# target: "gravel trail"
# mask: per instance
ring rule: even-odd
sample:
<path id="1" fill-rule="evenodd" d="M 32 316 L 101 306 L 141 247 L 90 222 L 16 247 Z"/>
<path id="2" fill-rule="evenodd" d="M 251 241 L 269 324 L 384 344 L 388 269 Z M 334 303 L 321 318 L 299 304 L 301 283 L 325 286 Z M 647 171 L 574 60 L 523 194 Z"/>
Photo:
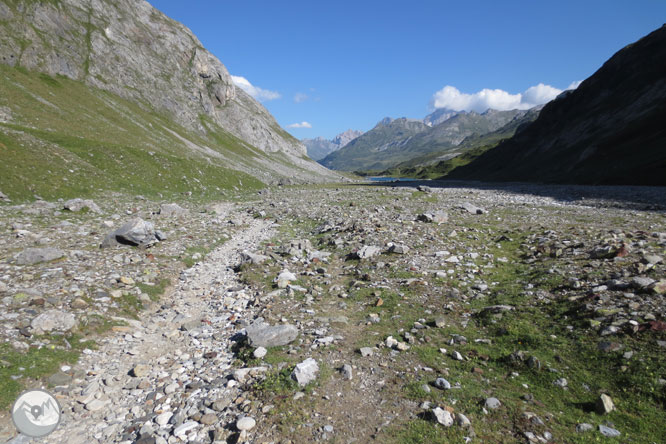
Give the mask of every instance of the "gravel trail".
<path id="1" fill-rule="evenodd" d="M 192 441 L 215 432 L 213 427 L 229 421 L 234 422 L 236 413 L 229 405 L 239 389 L 221 377 L 228 373 L 233 359 L 230 339 L 236 332 L 236 320 L 246 317 L 251 310 L 247 305 L 253 300 L 236 276 L 232 268 L 240 263 L 240 252 L 250 250 L 272 235 L 271 223 L 237 214 L 247 226 L 236 236 L 209 254 L 203 262 L 183 271 L 176 285 L 160 302 L 161 306 L 141 314 L 141 321 L 127 320 L 128 326 L 115 328 L 118 333 L 102 340 L 99 349 L 87 351 L 77 365 L 87 375 L 67 393 L 58 394 L 65 414 L 58 429 L 43 441 L 47 443 L 169 442 L 170 432 L 183 439 Z M 232 208 L 229 204 L 225 211 L 231 215 Z"/>

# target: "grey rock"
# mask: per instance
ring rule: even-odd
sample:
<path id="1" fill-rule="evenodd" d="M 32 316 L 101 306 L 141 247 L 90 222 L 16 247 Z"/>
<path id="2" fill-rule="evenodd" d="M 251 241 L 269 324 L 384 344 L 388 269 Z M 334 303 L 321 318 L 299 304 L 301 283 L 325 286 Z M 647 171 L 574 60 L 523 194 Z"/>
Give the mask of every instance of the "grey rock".
<path id="1" fill-rule="evenodd" d="M 586 423 L 581 423 L 576 425 L 576 430 L 578 433 L 582 433 L 590 431 L 594 429 L 594 427 L 592 424 Z"/>
<path id="2" fill-rule="evenodd" d="M 272 326 L 263 322 L 259 322 L 246 327 L 247 338 L 250 345 L 254 347 L 274 347 L 287 345 L 296 339 L 298 335 L 298 329 L 296 326 L 289 324 L 284 324 Z"/>
<path id="3" fill-rule="evenodd" d="M 655 265 L 663 262 L 663 258 L 657 255 L 651 254 L 646 254 L 643 258 L 645 263 Z"/>
<path id="4" fill-rule="evenodd" d="M 555 385 L 562 388 L 566 388 L 568 386 L 568 382 L 566 378 L 560 378 L 553 382 L 554 386 Z"/>
<path id="5" fill-rule="evenodd" d="M 376 246 L 366 245 L 359 249 L 355 254 L 356 257 L 361 260 L 366 259 L 379 255 L 381 252 L 381 248 Z"/>
<path id="6" fill-rule="evenodd" d="M 86 200 L 77 198 L 66 201 L 63 205 L 63 209 L 73 212 L 79 212 L 85 209 L 95 213 L 100 213 L 102 212 L 98 205 L 94 203 L 94 201 L 87 199 Z"/>
<path id="7" fill-rule="evenodd" d="M 257 421 L 253 418 L 248 416 L 246 416 L 236 420 L 236 428 L 240 431 L 248 431 L 255 427 Z"/>
<path id="8" fill-rule="evenodd" d="M 440 377 L 435 380 L 434 384 L 437 388 L 445 390 L 451 389 L 451 384 L 445 379 Z"/>
<path id="9" fill-rule="evenodd" d="M 158 425 L 162 426 L 166 426 L 173 415 L 173 413 L 168 411 L 160 414 L 155 417 L 155 421 Z"/>
<path id="10" fill-rule="evenodd" d="M 252 253 L 245 251 L 241 253 L 241 263 L 248 263 L 256 265 L 261 264 L 266 261 L 270 259 L 269 257 L 264 255 Z"/>
<path id="11" fill-rule="evenodd" d="M 468 202 L 464 202 L 460 207 L 469 213 L 474 214 L 484 214 L 485 210 L 472 204 Z"/>
<path id="12" fill-rule="evenodd" d="M 141 378 L 147 376 L 150 372 L 150 367 L 147 365 L 143 364 L 139 364 L 134 367 L 131 372 L 132 376 Z"/>
<path id="13" fill-rule="evenodd" d="M 617 437 L 621 435 L 621 432 L 616 429 L 603 425 L 599 425 L 599 432 L 603 435 L 607 437 Z"/>
<path id="14" fill-rule="evenodd" d="M 466 428 L 471 427 L 471 422 L 467 416 L 461 413 L 457 413 L 455 418 L 456 422 L 456 423 L 459 427 Z"/>
<path id="15" fill-rule="evenodd" d="M 107 235 L 102 243 L 101 247 L 105 248 L 118 245 L 147 246 L 158 241 L 153 224 L 140 218 L 136 218 L 129 221 L 116 230 L 113 231 Z"/>
<path id="16" fill-rule="evenodd" d="M 212 413 L 208 413 L 208 414 L 203 415 L 199 420 L 200 423 L 206 425 L 211 425 L 217 423 L 219 419 L 218 419 L 217 415 L 216 415 Z"/>
<path id="17" fill-rule="evenodd" d="M 608 414 L 614 410 L 615 410 L 615 407 L 611 397 L 606 394 L 601 394 L 599 398 L 597 399 L 595 407 L 598 414 L 605 415 L 603 414 Z"/>
<path id="18" fill-rule="evenodd" d="M 309 358 L 304 361 L 296 365 L 294 369 L 291 374 L 292 379 L 293 379 L 297 382 L 299 386 L 304 386 L 311 382 L 315 380 L 319 369 L 317 362 L 313 358 Z"/>
<path id="19" fill-rule="evenodd" d="M 73 314 L 54 309 L 53 310 L 49 310 L 41 314 L 32 320 L 31 325 L 32 328 L 39 332 L 43 332 L 58 331 L 63 332 L 71 330 L 77 323 L 75 316 Z"/>
<path id="20" fill-rule="evenodd" d="M 500 407 L 501 403 L 497 398 L 493 397 L 490 397 L 486 399 L 484 404 L 486 408 L 491 409 L 496 409 Z"/>
<path id="21" fill-rule="evenodd" d="M 55 248 L 28 248 L 17 255 L 16 262 L 19 265 L 33 265 L 39 263 L 46 262 L 59 259 L 65 256 L 64 252 Z"/>
<path id="22" fill-rule="evenodd" d="M 647 277 L 636 276 L 631 279 L 631 283 L 632 287 L 638 289 L 642 290 L 647 288 L 655 282 L 655 280 Z"/>
<path id="23" fill-rule="evenodd" d="M 199 426 L 199 423 L 195 421 L 188 421 L 176 427 L 173 432 L 173 435 L 177 437 L 183 436 L 187 434 L 187 432 L 191 431 Z"/>
<path id="24" fill-rule="evenodd" d="M 405 254 L 409 251 L 409 247 L 403 244 L 394 244 L 396 245 L 392 245 L 389 249 L 390 252 L 397 254 Z"/>
<path id="25" fill-rule="evenodd" d="M 253 356 L 258 359 L 261 359 L 266 356 L 267 352 L 266 348 L 260 346 L 255 349 L 253 353 Z"/>
<path id="26" fill-rule="evenodd" d="M 359 349 L 361 356 L 366 357 L 372 356 L 374 352 L 373 348 L 369 347 L 363 347 Z"/>
<path id="27" fill-rule="evenodd" d="M 85 406 L 86 410 L 88 410 L 92 412 L 98 411 L 105 407 L 107 405 L 108 401 L 103 401 L 99 399 L 93 399 L 93 400 L 86 404 Z"/>
<path id="28" fill-rule="evenodd" d="M 451 427 L 454 423 L 454 417 L 450 412 L 439 407 L 435 407 L 437 408 L 432 409 L 432 413 L 438 423 L 446 427 Z"/>
<path id="29" fill-rule="evenodd" d="M 448 222 L 448 214 L 443 211 L 437 211 L 433 213 L 424 213 L 418 216 L 417 220 L 424 222 L 431 223 L 435 223 L 440 224 Z"/>
<path id="30" fill-rule="evenodd" d="M 491 306 L 488 306 L 483 308 L 483 312 L 487 312 L 496 314 L 499 313 L 507 311 L 511 311 L 515 309 L 515 307 L 508 305 L 495 305 Z"/>
<path id="31" fill-rule="evenodd" d="M 348 364 L 344 364 L 341 369 L 341 373 L 344 379 L 348 380 L 352 380 L 353 376 L 352 366 Z"/>
<path id="32" fill-rule="evenodd" d="M 163 204 L 160 206 L 159 215 L 163 217 L 170 218 L 177 218 L 185 215 L 189 212 L 176 203 L 171 203 L 169 204 Z"/>

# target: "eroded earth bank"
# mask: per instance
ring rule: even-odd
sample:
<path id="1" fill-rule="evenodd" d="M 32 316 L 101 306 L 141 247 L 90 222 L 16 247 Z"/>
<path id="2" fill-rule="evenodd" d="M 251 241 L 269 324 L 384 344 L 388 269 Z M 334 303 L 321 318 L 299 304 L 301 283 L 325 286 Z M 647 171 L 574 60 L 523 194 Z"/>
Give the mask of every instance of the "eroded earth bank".
<path id="1" fill-rule="evenodd" d="M 62 423 L 43 443 L 205 443 L 218 442 L 294 443 L 311 442 L 359 443 L 530 442 L 663 442 L 666 419 L 666 273 L 666 193 L 660 188 L 600 188 L 518 185 L 493 187 L 476 184 L 442 186 L 386 183 L 379 185 L 277 187 L 211 204 L 185 198 L 176 204 L 114 195 L 88 202 L 45 202 L 0 204 L 0 360 L 1 442 L 16 436 L 7 411 L 22 389 L 43 386 L 56 395 L 63 409 Z"/>

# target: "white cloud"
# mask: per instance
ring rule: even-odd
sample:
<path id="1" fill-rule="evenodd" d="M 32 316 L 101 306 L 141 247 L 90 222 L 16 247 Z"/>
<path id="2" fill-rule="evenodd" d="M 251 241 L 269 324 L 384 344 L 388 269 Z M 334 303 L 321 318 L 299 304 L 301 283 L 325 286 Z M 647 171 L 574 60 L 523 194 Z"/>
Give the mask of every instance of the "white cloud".
<path id="1" fill-rule="evenodd" d="M 300 92 L 295 94 L 293 99 L 295 103 L 301 103 L 307 100 L 309 97 L 307 94 L 301 93 Z"/>
<path id="2" fill-rule="evenodd" d="M 262 101 L 268 101 L 278 99 L 282 97 L 278 92 L 274 91 L 267 90 L 257 87 L 253 85 L 245 78 L 241 76 L 231 76 L 233 83 L 251 96 L 257 100 Z"/>
<path id="3" fill-rule="evenodd" d="M 526 109 L 549 102 L 562 93 L 560 89 L 541 83 L 528 89 L 522 93 L 513 94 L 500 89 L 484 89 L 472 94 L 463 93 L 453 86 L 447 85 L 433 95 L 432 104 L 434 108 L 445 108 L 457 111 L 470 111 L 483 112 L 489 109 L 501 110 Z M 575 89 L 581 82 L 574 82 L 566 89 Z"/>
<path id="4" fill-rule="evenodd" d="M 291 125 L 287 125 L 287 128 L 312 128 L 312 126 L 309 122 L 305 121 L 302 121 L 304 122 L 289 124 Z"/>

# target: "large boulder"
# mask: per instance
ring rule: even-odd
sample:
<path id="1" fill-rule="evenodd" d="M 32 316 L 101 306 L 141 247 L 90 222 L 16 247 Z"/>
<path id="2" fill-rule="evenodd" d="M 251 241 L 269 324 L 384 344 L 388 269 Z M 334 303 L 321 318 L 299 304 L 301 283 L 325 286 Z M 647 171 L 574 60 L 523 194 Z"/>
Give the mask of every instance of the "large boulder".
<path id="1" fill-rule="evenodd" d="M 102 248 L 110 247 L 118 245 L 127 245 L 145 247 L 165 239 L 165 236 L 160 232 L 155 230 L 152 223 L 145 221 L 140 218 L 135 218 L 126 223 L 116 230 L 107 235 L 101 245 Z"/>
<path id="2" fill-rule="evenodd" d="M 272 326 L 262 322 L 256 322 L 246 328 L 247 338 L 250 345 L 254 347 L 271 347 L 287 345 L 296 339 L 298 335 L 298 330 L 296 326 L 289 324 L 284 324 Z"/>
<path id="3" fill-rule="evenodd" d="M 55 260 L 65 256 L 64 252 L 58 249 L 52 248 L 28 248 L 17 255 L 16 262 L 19 265 L 29 265 Z"/>

